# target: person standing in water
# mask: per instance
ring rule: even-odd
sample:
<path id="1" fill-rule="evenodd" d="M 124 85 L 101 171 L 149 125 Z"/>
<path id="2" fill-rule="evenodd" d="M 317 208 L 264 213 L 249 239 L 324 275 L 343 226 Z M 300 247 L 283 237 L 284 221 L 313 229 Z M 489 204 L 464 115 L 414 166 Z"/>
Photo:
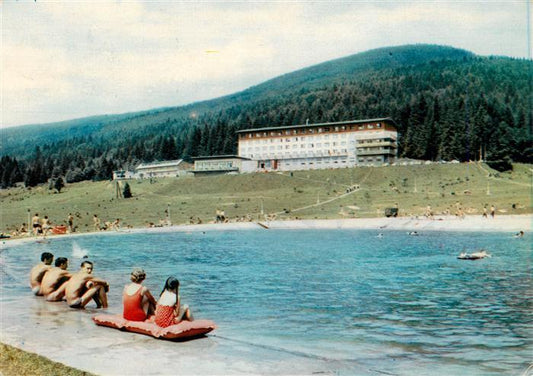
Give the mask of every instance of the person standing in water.
<path id="1" fill-rule="evenodd" d="M 41 291 L 41 283 L 45 273 L 52 268 L 51 264 L 52 264 L 54 258 L 53 254 L 47 252 L 41 253 L 41 263 L 33 267 L 30 272 L 30 285 L 32 292 L 36 295 L 42 295 Z"/>

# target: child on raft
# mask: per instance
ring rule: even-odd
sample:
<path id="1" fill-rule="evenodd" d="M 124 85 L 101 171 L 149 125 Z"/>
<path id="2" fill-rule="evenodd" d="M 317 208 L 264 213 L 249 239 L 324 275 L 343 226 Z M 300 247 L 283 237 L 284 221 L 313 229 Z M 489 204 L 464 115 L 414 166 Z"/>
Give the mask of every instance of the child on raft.
<path id="1" fill-rule="evenodd" d="M 167 327 L 171 325 L 176 324 L 183 320 L 194 321 L 188 305 L 181 305 L 179 293 L 179 281 L 175 278 L 171 276 L 166 281 L 156 306 L 155 319 L 156 324 L 161 327 Z"/>

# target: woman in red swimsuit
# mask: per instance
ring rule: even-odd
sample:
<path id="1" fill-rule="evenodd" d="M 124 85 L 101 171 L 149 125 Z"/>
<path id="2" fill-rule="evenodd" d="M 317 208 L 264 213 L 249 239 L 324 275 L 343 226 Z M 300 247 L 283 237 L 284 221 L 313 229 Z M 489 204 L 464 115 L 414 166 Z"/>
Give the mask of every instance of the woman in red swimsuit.
<path id="1" fill-rule="evenodd" d="M 153 315 L 156 305 L 156 301 L 149 291 L 147 287 L 143 286 L 142 283 L 146 277 L 145 270 L 136 268 L 132 272 L 130 278 L 132 283 L 125 286 L 123 293 L 123 317 L 128 320 L 133 321 L 145 321 L 149 315 Z"/>
<path id="2" fill-rule="evenodd" d="M 183 320 L 193 321 L 192 315 L 187 305 L 180 305 L 179 286 L 179 281 L 173 277 L 169 277 L 165 283 L 164 289 L 162 291 L 156 307 L 155 318 L 155 323 L 161 327 L 167 327 L 171 325 L 176 324 Z"/>

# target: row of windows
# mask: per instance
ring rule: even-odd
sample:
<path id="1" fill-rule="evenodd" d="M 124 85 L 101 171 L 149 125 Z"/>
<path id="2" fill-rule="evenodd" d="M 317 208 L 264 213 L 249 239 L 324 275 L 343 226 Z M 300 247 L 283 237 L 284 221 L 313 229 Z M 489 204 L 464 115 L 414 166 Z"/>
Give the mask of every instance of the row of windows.
<path id="1" fill-rule="evenodd" d="M 376 162 L 382 162 L 384 161 L 383 157 L 378 157 L 372 158 L 374 157 L 369 157 L 367 158 L 358 158 L 358 162 L 361 163 Z"/>
<path id="2" fill-rule="evenodd" d="M 315 144 L 313 143 L 305 145 L 306 144 L 299 144 L 301 145 L 296 144 L 290 145 L 285 145 L 283 148 L 283 145 L 278 145 L 276 146 L 272 145 L 268 147 L 266 146 L 259 147 L 259 146 L 244 148 L 240 149 L 244 152 L 247 151 L 247 152 L 258 151 L 265 151 L 269 150 L 270 151 L 288 149 L 298 149 L 298 145 L 299 147 L 300 149 L 311 148 L 329 148 L 330 146 L 334 147 L 343 146 L 347 145 L 346 140 L 341 142 L 335 142 L 317 143 Z"/>
<path id="3" fill-rule="evenodd" d="M 275 130 L 267 132 L 258 132 L 245 134 L 241 134 L 239 138 L 258 138 L 272 136 L 292 135 L 303 134 L 310 134 L 330 132 L 340 132 L 352 130 L 379 129 L 383 127 L 383 123 L 371 123 L 367 124 L 356 125 L 344 126 L 346 125 L 339 126 L 308 128 L 285 130 Z"/>

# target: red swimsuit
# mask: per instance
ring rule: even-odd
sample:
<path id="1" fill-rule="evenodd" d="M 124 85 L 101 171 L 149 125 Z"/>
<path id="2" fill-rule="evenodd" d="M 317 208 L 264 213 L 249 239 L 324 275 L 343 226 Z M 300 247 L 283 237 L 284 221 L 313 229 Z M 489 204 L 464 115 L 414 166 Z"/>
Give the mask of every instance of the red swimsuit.
<path id="1" fill-rule="evenodd" d="M 125 290 L 123 293 L 123 317 L 128 320 L 133 321 L 144 321 L 147 317 L 142 307 L 142 296 L 141 292 L 142 290 L 142 286 L 132 295 L 128 295 Z"/>
<path id="2" fill-rule="evenodd" d="M 174 324 L 175 313 L 174 312 L 174 306 L 166 306 L 157 304 L 156 308 L 155 317 L 155 322 L 158 326 L 163 327 L 167 327 Z"/>

